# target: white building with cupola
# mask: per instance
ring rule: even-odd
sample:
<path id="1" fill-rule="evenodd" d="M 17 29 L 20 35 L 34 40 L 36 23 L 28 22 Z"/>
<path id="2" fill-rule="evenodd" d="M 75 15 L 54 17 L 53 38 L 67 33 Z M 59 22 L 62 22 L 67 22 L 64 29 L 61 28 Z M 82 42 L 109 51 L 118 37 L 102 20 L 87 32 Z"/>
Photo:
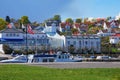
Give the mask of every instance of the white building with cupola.
<path id="1" fill-rule="evenodd" d="M 57 32 L 57 30 L 60 30 L 59 22 L 55 21 L 49 21 L 45 23 L 45 27 L 43 32 L 45 32 L 49 38 L 50 45 L 52 49 L 61 48 L 62 49 L 65 44 L 65 36 L 61 35 L 60 36 Z"/>

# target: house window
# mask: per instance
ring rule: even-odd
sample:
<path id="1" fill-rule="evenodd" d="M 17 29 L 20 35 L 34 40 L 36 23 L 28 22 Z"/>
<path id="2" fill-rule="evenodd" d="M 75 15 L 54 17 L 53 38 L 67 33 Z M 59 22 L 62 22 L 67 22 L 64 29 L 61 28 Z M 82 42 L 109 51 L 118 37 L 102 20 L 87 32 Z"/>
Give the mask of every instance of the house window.
<path id="1" fill-rule="evenodd" d="M 19 34 L 19 33 L 17 33 L 16 35 L 18 38 Z"/>
<path id="2" fill-rule="evenodd" d="M 79 45 L 81 46 L 81 41 L 79 41 Z"/>
<path id="3" fill-rule="evenodd" d="M 100 43 L 99 42 L 96 42 L 97 48 L 98 50 Z"/>
<path id="4" fill-rule="evenodd" d="M 74 41 L 73 44 L 76 45 L 76 41 Z"/>
<path id="5" fill-rule="evenodd" d="M 42 38 L 44 38 L 44 35 L 42 35 Z"/>
<path id="6" fill-rule="evenodd" d="M 8 36 L 8 34 L 5 35 Z"/>
<path id="7" fill-rule="evenodd" d="M 12 36 L 12 33 L 10 33 L 10 36 Z"/>
<path id="8" fill-rule="evenodd" d="M 49 43 L 49 39 L 47 39 L 47 45 Z"/>
<path id="9" fill-rule="evenodd" d="M 39 35 L 37 35 L 37 38 L 39 38 Z"/>
<path id="10" fill-rule="evenodd" d="M 86 40 L 85 42 L 86 46 L 88 44 Z"/>
<path id="11" fill-rule="evenodd" d="M 13 32 L 13 36 L 16 36 L 15 32 L 14 34 Z"/>
<path id="12" fill-rule="evenodd" d="M 47 43 L 46 42 L 45 38 L 44 40 L 43 38 L 43 44 Z"/>
<path id="13" fill-rule="evenodd" d="M 68 45 L 70 45 L 70 41 L 67 41 Z"/>
<path id="14" fill-rule="evenodd" d="M 91 45 L 93 45 L 93 42 L 91 42 Z"/>

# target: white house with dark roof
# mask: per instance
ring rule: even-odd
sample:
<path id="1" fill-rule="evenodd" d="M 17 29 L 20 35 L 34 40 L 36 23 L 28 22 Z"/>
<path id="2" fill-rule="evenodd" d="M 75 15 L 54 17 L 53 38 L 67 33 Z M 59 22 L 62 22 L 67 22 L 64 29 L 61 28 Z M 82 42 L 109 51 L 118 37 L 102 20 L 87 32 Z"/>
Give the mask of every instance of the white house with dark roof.
<path id="1" fill-rule="evenodd" d="M 7 28 L 1 31 L 0 32 L 0 44 L 7 44 L 12 48 L 15 50 L 26 50 L 27 47 L 28 51 L 30 49 L 34 50 L 36 49 L 40 49 L 44 46 L 47 50 L 47 48 L 49 45 L 49 39 L 46 33 L 41 32 L 36 30 L 34 30 L 34 34 L 28 34 L 30 33 L 25 34 L 27 33 L 23 31 L 19 29 L 18 29 L 11 27 L 13 28 Z"/>
<path id="2" fill-rule="evenodd" d="M 7 41 L 5 42 L 10 41 L 23 41 L 24 37 L 23 36 L 23 31 L 17 30 L 19 29 L 11 28 L 7 28 L 1 31 L 0 32 L 0 40 L 3 41 Z"/>

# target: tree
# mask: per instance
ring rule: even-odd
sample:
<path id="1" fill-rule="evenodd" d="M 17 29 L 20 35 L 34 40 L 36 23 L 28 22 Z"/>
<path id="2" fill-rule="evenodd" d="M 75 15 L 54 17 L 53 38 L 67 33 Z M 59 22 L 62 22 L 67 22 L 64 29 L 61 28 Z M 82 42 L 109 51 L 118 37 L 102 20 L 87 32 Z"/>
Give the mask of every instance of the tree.
<path id="1" fill-rule="evenodd" d="M 6 55 L 7 54 L 11 54 L 13 50 L 13 49 L 9 47 L 10 46 L 5 44 L 3 45 L 3 49 Z"/>
<path id="2" fill-rule="evenodd" d="M 110 16 L 105 19 L 108 21 L 113 17 Z"/>
<path id="3" fill-rule="evenodd" d="M 71 29 L 73 35 L 74 34 L 78 34 L 79 30 L 78 32 L 78 29 L 74 28 Z"/>
<path id="4" fill-rule="evenodd" d="M 74 53 L 75 49 L 76 48 L 72 45 L 71 44 L 68 48 L 68 50 L 72 55 Z"/>
<path id="5" fill-rule="evenodd" d="M 54 15 L 53 20 L 58 21 L 60 24 L 61 21 L 61 19 L 60 15 Z"/>
<path id="6" fill-rule="evenodd" d="M 120 19 L 119 17 L 118 22 L 120 25 Z"/>
<path id="7" fill-rule="evenodd" d="M 10 17 L 8 16 L 6 16 L 6 22 L 9 23 L 10 23 Z"/>
<path id="8" fill-rule="evenodd" d="M 65 22 L 67 22 L 73 24 L 73 20 L 71 18 L 67 18 Z"/>
<path id="9" fill-rule="evenodd" d="M 0 19 L 0 30 L 4 29 L 5 27 L 6 29 L 6 24 L 7 24 L 5 20 L 1 18 Z"/>
<path id="10" fill-rule="evenodd" d="M 37 27 L 40 25 L 39 23 L 35 21 L 35 22 L 32 23 L 32 26 Z"/>
<path id="11" fill-rule="evenodd" d="M 88 22 L 88 18 L 84 18 L 84 23 Z"/>
<path id="12" fill-rule="evenodd" d="M 21 20 L 19 19 L 16 20 L 12 18 L 11 23 L 13 20 L 14 24 L 14 26 L 18 29 L 20 29 L 22 27 Z M 14 21 L 14 20 L 15 20 L 16 21 Z"/>
<path id="13" fill-rule="evenodd" d="M 109 41 L 109 37 L 101 37 L 101 51 L 104 53 L 109 53 L 109 46 L 110 48 L 109 44 L 110 46 Z"/>
<path id="14" fill-rule="evenodd" d="M 26 24 L 30 23 L 30 22 L 28 18 L 28 16 L 22 16 L 21 18 L 21 22 L 22 24 Z"/>
<path id="15" fill-rule="evenodd" d="M 77 18 L 75 22 L 77 23 L 81 23 L 82 21 L 81 17 L 80 19 L 79 17 L 78 20 Z"/>

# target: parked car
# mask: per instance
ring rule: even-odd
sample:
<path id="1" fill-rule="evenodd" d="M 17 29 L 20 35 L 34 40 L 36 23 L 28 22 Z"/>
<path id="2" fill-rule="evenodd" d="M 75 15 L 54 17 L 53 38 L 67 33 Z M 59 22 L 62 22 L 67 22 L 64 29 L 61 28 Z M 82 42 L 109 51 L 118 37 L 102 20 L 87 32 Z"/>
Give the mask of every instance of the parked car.
<path id="1" fill-rule="evenodd" d="M 110 60 L 112 58 L 109 56 L 98 56 L 97 55 L 96 60 Z"/>

